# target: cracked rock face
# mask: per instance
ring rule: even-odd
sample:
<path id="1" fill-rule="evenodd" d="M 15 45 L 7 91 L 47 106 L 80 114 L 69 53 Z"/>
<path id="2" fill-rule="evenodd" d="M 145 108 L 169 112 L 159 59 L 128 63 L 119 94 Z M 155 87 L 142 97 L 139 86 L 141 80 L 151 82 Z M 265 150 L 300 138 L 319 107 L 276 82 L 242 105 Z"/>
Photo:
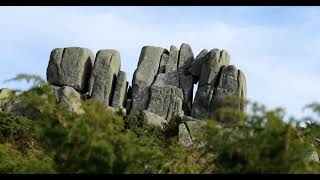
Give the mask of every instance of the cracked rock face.
<path id="1" fill-rule="evenodd" d="M 84 93 L 88 90 L 88 83 L 94 62 L 94 56 L 90 49 L 77 47 L 70 47 L 68 48 L 57 48 L 52 51 L 50 57 L 49 64 L 47 70 L 47 79 L 50 84 L 58 86 L 68 86 L 72 87 L 78 91 Z"/>

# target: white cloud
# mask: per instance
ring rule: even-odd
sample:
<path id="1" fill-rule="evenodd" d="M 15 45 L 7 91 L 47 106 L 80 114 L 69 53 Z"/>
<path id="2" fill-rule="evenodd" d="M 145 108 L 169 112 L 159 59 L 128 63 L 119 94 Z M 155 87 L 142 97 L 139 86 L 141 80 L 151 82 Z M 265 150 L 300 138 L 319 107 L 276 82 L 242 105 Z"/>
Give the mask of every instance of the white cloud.
<path id="1" fill-rule="evenodd" d="M 200 13 L 192 12 L 192 17 L 185 9 L 177 7 L 179 13 L 174 14 L 174 8 L 164 8 L 162 13 L 160 7 L 152 14 L 152 8 L 116 8 L 102 8 L 98 10 L 76 7 L 1 7 L 0 20 L 3 29 L 0 29 L 0 61 L 2 65 L 0 69 L 0 81 L 21 72 L 37 73 L 44 77 L 50 52 L 54 47 L 77 46 L 88 47 L 95 51 L 106 48 L 119 50 L 122 58 L 122 68 L 127 74 L 130 82 L 137 63 L 142 45 L 154 45 L 169 48 L 171 44 L 177 46 L 184 42 L 190 43 L 196 56 L 203 49 L 219 48 L 229 50 L 231 57 L 231 63 L 243 70 L 247 78 L 249 98 L 266 104 L 271 107 L 280 106 L 286 106 L 290 114 L 300 114 L 300 108 L 311 101 L 319 100 L 317 92 L 319 88 L 319 75 L 316 71 L 315 65 L 320 65 L 318 58 L 320 54 L 316 47 L 320 47 L 318 33 L 319 27 L 318 18 L 320 14 L 304 15 L 305 11 L 299 11 L 302 15 L 297 23 L 294 19 L 284 20 L 283 25 L 276 23 L 251 22 L 250 14 L 240 9 L 232 8 L 228 15 L 217 12 L 213 15 L 205 15 Z M 171 16 L 164 16 L 167 12 Z M 300 27 L 300 21 L 304 23 Z M 196 17 L 203 17 L 203 20 Z M 203 8 L 209 10 L 210 13 L 210 8 Z"/>

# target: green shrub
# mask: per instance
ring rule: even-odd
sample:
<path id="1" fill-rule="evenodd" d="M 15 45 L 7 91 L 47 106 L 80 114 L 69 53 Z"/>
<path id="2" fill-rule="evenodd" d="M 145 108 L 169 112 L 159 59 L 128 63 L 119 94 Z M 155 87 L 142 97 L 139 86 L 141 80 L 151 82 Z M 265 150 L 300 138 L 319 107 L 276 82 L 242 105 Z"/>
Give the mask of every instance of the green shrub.
<path id="1" fill-rule="evenodd" d="M 313 151 L 311 144 L 297 136 L 299 129 L 290 124 L 283 121 L 284 115 L 284 111 L 281 109 L 276 109 L 272 111 L 267 111 L 262 107 L 253 107 L 253 114 L 246 117 L 245 123 L 239 124 L 235 124 L 231 126 L 218 127 L 216 123 L 210 122 L 205 132 L 207 139 L 206 139 L 204 148 L 207 153 L 212 153 L 217 155 L 217 158 L 211 163 L 215 163 L 217 167 L 216 172 L 223 173 L 320 173 L 319 164 L 315 162 L 311 162 L 306 159 L 308 153 Z"/>
<path id="2" fill-rule="evenodd" d="M 0 144 L 0 173 L 2 174 L 21 173 L 25 174 L 26 173 L 55 173 L 55 170 L 53 168 L 53 163 L 51 158 L 40 151 L 34 150 L 27 152 L 22 152 L 16 149 L 15 148 L 12 144 L 6 143 L 4 144 Z"/>
<path id="3" fill-rule="evenodd" d="M 280 108 L 268 112 L 264 106 L 253 103 L 248 114 L 241 113 L 230 108 L 217 111 L 217 117 L 221 126 L 211 120 L 205 130 L 199 133 L 200 141 L 199 146 L 186 147 L 177 142 L 179 118 L 177 117 L 164 126 L 164 130 L 149 124 L 141 111 L 135 115 L 126 116 L 123 112 L 119 111 L 115 113 L 109 111 L 99 102 L 92 100 L 83 101 L 84 114 L 78 115 L 69 113 L 64 106 L 57 103 L 52 87 L 44 82 L 39 76 L 29 75 L 20 75 L 12 80 L 21 80 L 34 81 L 33 86 L 27 91 L 22 92 L 12 99 L 17 102 L 22 102 L 14 109 L 16 114 L 10 113 L 0 113 L 0 173 L 113 173 L 117 174 L 128 173 L 276 173 L 319 173 L 319 163 L 312 162 L 307 159 L 307 154 L 314 150 L 312 143 L 319 150 L 320 126 L 316 123 L 310 123 L 303 127 L 294 126 L 291 122 L 285 122 L 285 112 Z M 319 108 L 315 104 L 311 107 L 316 112 Z M 30 147 L 30 143 L 35 145 Z"/>
<path id="4" fill-rule="evenodd" d="M 11 143 L 16 145 L 21 149 L 25 149 L 31 146 L 33 132 L 31 120 L 21 116 L 18 116 L 13 113 L 4 112 L 0 112 L 0 143 L 7 143 L 5 142 Z"/>

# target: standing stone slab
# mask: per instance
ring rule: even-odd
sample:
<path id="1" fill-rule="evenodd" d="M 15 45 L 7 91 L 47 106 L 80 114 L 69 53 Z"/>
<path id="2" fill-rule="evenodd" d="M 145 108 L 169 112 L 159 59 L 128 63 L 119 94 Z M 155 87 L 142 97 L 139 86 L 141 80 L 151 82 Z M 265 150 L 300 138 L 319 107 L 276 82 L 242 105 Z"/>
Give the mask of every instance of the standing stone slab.
<path id="1" fill-rule="evenodd" d="M 183 91 L 184 96 L 183 99 L 183 110 L 187 116 L 191 114 L 192 105 L 193 87 L 193 79 L 192 75 L 188 75 L 188 70 L 189 68 L 192 64 L 194 60 L 194 56 L 191 48 L 189 44 L 183 43 L 180 48 L 179 53 L 179 61 L 178 65 L 179 77 L 179 86 Z"/>
<path id="2" fill-rule="evenodd" d="M 106 106 L 107 106 L 111 105 L 112 101 L 113 91 L 115 87 L 116 81 L 116 77 L 118 74 L 120 70 L 121 62 L 120 58 L 120 54 L 118 51 L 114 50 L 106 49 L 107 50 L 102 50 L 98 51 L 92 73 L 90 78 L 89 85 L 89 94 L 91 97 L 100 101 Z"/>
<path id="3" fill-rule="evenodd" d="M 72 87 L 78 91 L 83 93 L 87 92 L 88 88 L 88 83 L 94 62 L 94 56 L 90 49 L 85 48 L 75 47 L 70 47 L 68 48 L 58 48 L 54 49 L 51 53 L 49 62 L 47 70 L 47 79 L 50 84 L 58 86 L 68 86 Z"/>
<path id="4" fill-rule="evenodd" d="M 126 73 L 122 71 L 121 70 L 118 74 L 117 78 L 116 83 L 115 89 L 113 95 L 112 107 L 116 108 L 119 107 L 124 107 L 125 105 L 127 89 L 128 85 L 127 80 Z"/>
<path id="5" fill-rule="evenodd" d="M 240 106 L 240 111 L 246 113 L 247 111 L 247 105 L 246 107 L 247 101 L 246 103 L 247 99 L 247 90 L 246 79 L 244 73 L 240 70 L 238 70 L 238 82 L 240 93 L 241 101 L 242 99 Z"/>
<path id="6" fill-rule="evenodd" d="M 167 55 L 169 53 L 163 48 L 150 46 L 146 46 L 142 48 L 139 60 L 137 69 L 135 70 L 133 79 L 132 84 L 132 103 L 131 112 L 137 112 L 137 111 L 146 109 L 147 107 L 150 96 L 150 87 L 154 81 L 158 72 L 162 55 L 166 52 Z"/>

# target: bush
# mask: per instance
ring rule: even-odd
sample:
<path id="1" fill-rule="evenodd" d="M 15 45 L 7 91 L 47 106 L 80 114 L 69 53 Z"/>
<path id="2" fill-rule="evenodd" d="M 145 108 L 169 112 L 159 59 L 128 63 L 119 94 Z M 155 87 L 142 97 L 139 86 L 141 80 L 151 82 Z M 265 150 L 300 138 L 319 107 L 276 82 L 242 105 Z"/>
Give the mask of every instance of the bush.
<path id="1" fill-rule="evenodd" d="M 48 156 L 46 156 L 43 152 L 35 150 L 27 152 L 22 152 L 17 150 L 12 144 L 6 143 L 4 144 L 0 144 L 0 173 L 5 173 L 9 174 L 14 173 L 55 173 L 55 169 L 54 171 L 52 164 L 53 166 L 52 159 Z"/>
<path id="2" fill-rule="evenodd" d="M 30 120 L 24 117 L 20 116 L 16 116 L 15 114 L 6 112 L 0 112 L 0 143 L 11 143 L 17 145 L 20 149 L 24 150 L 28 148 L 32 145 L 32 138 L 33 132 L 32 125 Z"/>
<path id="3" fill-rule="evenodd" d="M 284 111 L 281 109 L 276 109 L 272 111 L 267 111 L 262 107 L 256 108 L 255 106 L 253 114 L 246 117 L 245 123 L 237 124 L 220 128 L 212 121 L 208 126 L 205 131 L 207 139 L 206 138 L 204 149 L 207 153 L 212 153 L 217 155 L 217 158 L 211 163 L 215 163 L 217 167 L 217 172 L 222 173 L 319 173 L 320 171 L 318 163 L 307 160 L 307 154 L 313 151 L 311 144 L 309 142 L 299 138 L 298 133 L 302 133 L 299 129 L 290 124 L 283 121 L 284 115 Z"/>
<path id="4" fill-rule="evenodd" d="M 210 120 L 203 132 L 198 133 L 200 141 L 199 146 L 186 147 L 177 142 L 179 117 L 164 125 L 164 130 L 149 124 L 141 111 L 136 115 L 127 116 L 121 111 L 114 113 L 108 110 L 99 102 L 92 100 L 82 101 L 85 113 L 80 115 L 69 113 L 64 106 L 57 103 L 52 87 L 36 76 L 20 75 L 12 80 L 21 80 L 25 78 L 28 82 L 34 80 L 33 86 L 27 91 L 22 92 L 13 98 L 14 102 L 19 102 L 14 109 L 15 114 L 11 113 L 0 113 L 0 173 L 112 173 L 116 174 L 131 173 L 280 173 L 319 173 L 319 163 L 308 160 L 307 155 L 314 150 L 314 147 L 319 149 L 320 127 L 317 123 L 307 123 L 306 127 L 299 127 L 291 122 L 285 122 L 285 112 L 280 108 L 268 112 L 264 106 L 253 103 L 248 114 L 243 114 L 238 111 L 234 112 L 230 109 L 219 109 L 217 113 L 218 123 Z M 320 108 L 314 104 L 309 107 L 316 111 Z"/>

